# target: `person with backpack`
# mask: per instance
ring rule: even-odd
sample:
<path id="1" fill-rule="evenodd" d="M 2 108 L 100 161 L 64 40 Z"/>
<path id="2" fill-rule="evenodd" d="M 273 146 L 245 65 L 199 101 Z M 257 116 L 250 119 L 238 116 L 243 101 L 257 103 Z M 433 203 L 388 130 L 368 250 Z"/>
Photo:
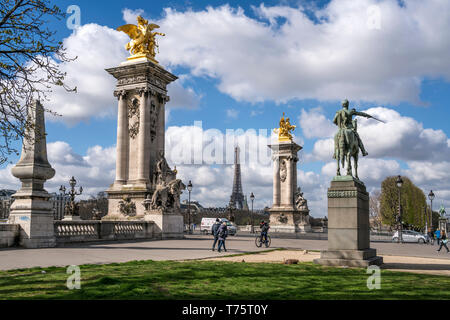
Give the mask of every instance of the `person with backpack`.
<path id="1" fill-rule="evenodd" d="M 225 244 L 225 241 L 228 234 L 227 225 L 226 221 L 225 223 L 224 221 L 220 226 L 218 230 L 218 237 L 219 241 L 218 248 L 218 252 L 222 252 L 221 251 L 222 246 L 224 250 L 226 253 L 227 251 Z"/>
<path id="2" fill-rule="evenodd" d="M 437 245 L 441 244 L 440 243 L 441 236 L 441 232 L 439 229 L 435 231 L 435 236 L 437 241 Z"/>
<path id="3" fill-rule="evenodd" d="M 450 251 L 448 247 L 447 248 L 447 244 L 448 240 L 446 236 L 445 231 L 442 231 L 441 238 L 440 238 L 441 240 L 439 249 L 436 251 L 440 252 L 441 248 L 444 247 L 447 249 L 447 253 L 449 253 Z"/>
<path id="4" fill-rule="evenodd" d="M 215 247 L 217 242 L 218 242 L 219 238 L 218 232 L 220 225 L 220 221 L 218 217 L 215 222 L 212 226 L 211 231 L 211 233 L 214 237 L 214 243 L 213 241 L 212 251 L 215 251 Z"/>

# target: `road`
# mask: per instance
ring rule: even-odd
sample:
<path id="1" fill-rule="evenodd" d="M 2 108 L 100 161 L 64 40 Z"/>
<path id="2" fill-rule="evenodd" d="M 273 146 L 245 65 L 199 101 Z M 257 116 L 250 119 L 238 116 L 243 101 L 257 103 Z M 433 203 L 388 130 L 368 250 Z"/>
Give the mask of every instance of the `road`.
<path id="1" fill-rule="evenodd" d="M 178 260 L 210 258 L 225 255 L 266 250 L 255 248 L 254 238 L 236 236 L 227 238 L 227 253 L 221 253 L 211 251 L 211 236 L 189 235 L 185 239 L 179 240 L 111 242 L 72 245 L 64 247 L 37 249 L 25 249 L 9 248 L 0 250 L 0 270 L 6 270 L 23 268 L 76 265 L 87 264 L 99 264 L 140 260 Z M 450 255 L 444 251 L 436 252 L 437 245 L 405 244 L 372 242 L 372 247 L 378 250 L 378 255 L 412 256 L 418 257 L 446 259 L 450 260 Z M 327 240 L 282 239 L 273 238 L 271 248 L 279 248 L 313 250 L 323 250 L 327 248 Z"/>

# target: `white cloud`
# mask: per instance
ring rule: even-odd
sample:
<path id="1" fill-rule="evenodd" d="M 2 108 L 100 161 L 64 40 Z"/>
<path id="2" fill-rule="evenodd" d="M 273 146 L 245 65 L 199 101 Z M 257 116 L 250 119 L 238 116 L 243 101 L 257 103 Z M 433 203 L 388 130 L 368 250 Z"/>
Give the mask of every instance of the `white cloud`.
<path id="1" fill-rule="evenodd" d="M 325 138 L 332 137 L 336 131 L 336 128 L 329 119 L 327 119 L 323 113 L 321 108 L 314 108 L 308 111 L 302 109 L 299 117 L 299 121 L 303 134 L 307 138 Z"/>
<path id="2" fill-rule="evenodd" d="M 49 121 L 62 121 L 69 125 L 73 125 L 81 121 L 87 121 L 91 118 L 98 117 L 115 117 L 117 106 L 117 100 L 113 96 L 116 84 L 116 79 L 105 71 L 105 69 L 119 66 L 129 55 L 123 46 L 130 40 L 127 35 L 107 27 L 94 24 L 87 24 L 78 28 L 67 38 L 63 41 L 69 57 L 78 57 L 75 61 L 59 64 L 60 70 L 67 73 L 66 84 L 72 87 L 77 87 L 77 93 L 67 93 L 62 87 L 55 87 L 45 103 L 46 107 L 58 113 L 63 117 L 50 116 Z M 197 108 L 201 97 L 196 93 L 192 87 L 183 88 L 183 84 L 187 76 L 181 74 L 180 79 L 169 85 L 168 89 L 171 100 L 168 104 L 168 108 Z M 128 14 L 124 13 L 125 19 Z"/>
<path id="3" fill-rule="evenodd" d="M 226 111 L 227 117 L 233 119 L 237 119 L 239 115 L 239 111 L 235 109 L 227 109 Z"/>
<path id="4" fill-rule="evenodd" d="M 377 1 L 373 0 L 333 0 L 324 8 L 313 13 L 320 22 L 316 23 L 305 14 L 303 7 L 295 8 L 284 6 L 266 6 L 262 4 L 255 10 L 259 18 L 248 17 L 242 8 L 233 8 L 228 5 L 196 11 L 189 10 L 181 12 L 169 8 L 165 9 L 165 17 L 157 22 L 167 35 L 160 43 L 161 53 L 158 58 L 167 65 L 188 67 L 194 75 L 211 77 L 219 80 L 218 89 L 238 100 L 254 101 L 273 100 L 280 102 L 295 99 L 340 100 L 346 96 L 357 100 L 374 101 L 382 103 L 398 103 L 402 101 L 420 104 L 420 86 L 422 77 L 443 77 L 450 80 L 450 63 L 447 58 L 450 47 L 450 39 L 443 33 L 435 30 L 450 30 L 450 3 L 437 0 L 427 1 L 412 0 L 401 6 L 394 0 Z M 380 9 L 380 29 L 367 27 L 372 17 L 367 9 L 375 6 Z"/>
<path id="5" fill-rule="evenodd" d="M 122 12 L 124 21 L 128 24 L 136 24 L 137 21 L 137 17 L 144 14 L 144 10 L 141 9 L 133 10 L 126 8 L 122 10 Z"/>
<path id="6" fill-rule="evenodd" d="M 96 195 L 98 192 L 105 191 L 114 180 L 115 176 L 115 162 L 116 150 L 115 146 L 107 148 L 99 146 L 94 146 L 89 148 L 84 156 L 75 153 L 68 143 L 61 141 L 47 143 L 48 157 L 49 162 L 56 172 L 55 176 L 50 180 L 45 183 L 45 189 L 50 192 L 58 192 L 60 185 L 64 185 L 68 188 L 68 182 L 73 175 L 77 181 L 77 186 L 83 186 L 83 198 L 87 198 L 90 195 Z M 15 165 L 10 165 L 0 171 L 1 188 L 9 188 L 17 190 L 20 186 L 20 181 L 11 175 L 11 168 Z"/>
<path id="7" fill-rule="evenodd" d="M 377 107 L 363 111 L 386 122 L 387 123 L 383 123 L 361 117 L 357 117 L 358 123 L 358 132 L 369 154 L 368 158 L 394 158 L 407 161 L 428 160 L 432 160 L 436 161 L 447 159 L 450 155 L 450 148 L 448 145 L 448 138 L 442 130 L 436 130 L 429 128 L 424 128 L 422 124 L 412 118 L 403 116 L 394 110 L 382 107 Z M 317 140 L 314 145 L 312 154 L 307 156 L 308 160 L 316 160 L 329 161 L 333 154 L 334 146 L 334 142 L 332 138 Z"/>
<path id="8" fill-rule="evenodd" d="M 188 75 L 178 75 L 179 79 L 174 82 L 170 83 L 167 87 L 168 92 L 170 96 L 170 101 L 165 105 L 169 108 L 173 109 L 171 108 L 197 109 L 199 105 L 201 99 L 201 95 L 197 94 L 193 88 L 188 86 L 182 87 L 189 77 Z"/>

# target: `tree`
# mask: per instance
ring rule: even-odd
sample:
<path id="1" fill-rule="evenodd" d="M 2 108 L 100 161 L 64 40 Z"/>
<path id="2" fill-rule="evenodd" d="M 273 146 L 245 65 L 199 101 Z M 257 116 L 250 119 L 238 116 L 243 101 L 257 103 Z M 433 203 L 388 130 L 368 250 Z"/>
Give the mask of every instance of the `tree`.
<path id="1" fill-rule="evenodd" d="M 55 31 L 50 31 L 46 25 L 50 18 L 62 19 L 66 16 L 56 5 L 50 5 L 50 0 L 0 0 L 0 164 L 5 162 L 12 153 L 18 155 L 18 151 L 14 146 L 14 142 L 23 138 L 27 139 L 25 129 L 31 127 L 32 123 L 27 117 L 27 108 L 32 107 L 32 100 L 45 100 L 53 85 L 64 87 L 68 91 L 77 91 L 65 85 L 64 81 L 66 74 L 59 69 L 58 62 L 67 62 L 75 60 L 67 57 L 65 48 L 62 43 L 54 40 Z"/>
<path id="2" fill-rule="evenodd" d="M 414 184 L 408 177 L 402 177 L 403 183 L 401 190 L 402 220 L 405 226 L 422 229 L 425 225 L 424 216 L 424 209 L 426 206 L 426 197 L 422 190 L 416 186 Z M 389 225 L 393 226 L 397 224 L 398 212 L 398 194 L 399 190 L 396 184 L 397 177 L 387 177 L 382 183 L 381 189 L 380 206 L 381 211 L 380 211 L 383 223 Z"/>
<path id="3" fill-rule="evenodd" d="M 370 195 L 369 202 L 369 211 L 371 223 L 371 226 L 375 227 L 378 229 L 380 229 L 382 225 L 381 206 L 381 194 L 380 190 L 376 190 Z"/>

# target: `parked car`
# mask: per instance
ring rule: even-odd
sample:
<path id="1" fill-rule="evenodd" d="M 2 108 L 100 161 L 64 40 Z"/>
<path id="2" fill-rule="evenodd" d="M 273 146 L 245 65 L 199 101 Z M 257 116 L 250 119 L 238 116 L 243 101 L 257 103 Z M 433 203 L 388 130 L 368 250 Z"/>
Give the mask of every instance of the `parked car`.
<path id="1" fill-rule="evenodd" d="M 212 225 L 216 222 L 216 218 L 202 218 L 200 228 L 201 233 L 206 234 L 210 234 L 211 232 Z M 218 218 L 223 222 L 227 222 L 228 234 L 233 236 L 237 233 L 237 229 L 235 225 L 227 219 L 225 218 Z"/>
<path id="2" fill-rule="evenodd" d="M 423 234 L 416 231 L 410 230 L 403 230 L 402 232 L 402 236 L 403 242 L 422 243 L 426 243 L 430 240 L 429 239 L 428 235 Z M 398 242 L 399 234 L 398 236 L 398 231 L 396 231 L 393 236 L 392 239 L 393 242 Z"/>
<path id="3" fill-rule="evenodd" d="M 227 219 L 222 217 L 221 222 L 226 222 L 227 224 L 228 234 L 232 236 L 236 235 L 237 231 L 237 227 L 231 222 Z"/>

